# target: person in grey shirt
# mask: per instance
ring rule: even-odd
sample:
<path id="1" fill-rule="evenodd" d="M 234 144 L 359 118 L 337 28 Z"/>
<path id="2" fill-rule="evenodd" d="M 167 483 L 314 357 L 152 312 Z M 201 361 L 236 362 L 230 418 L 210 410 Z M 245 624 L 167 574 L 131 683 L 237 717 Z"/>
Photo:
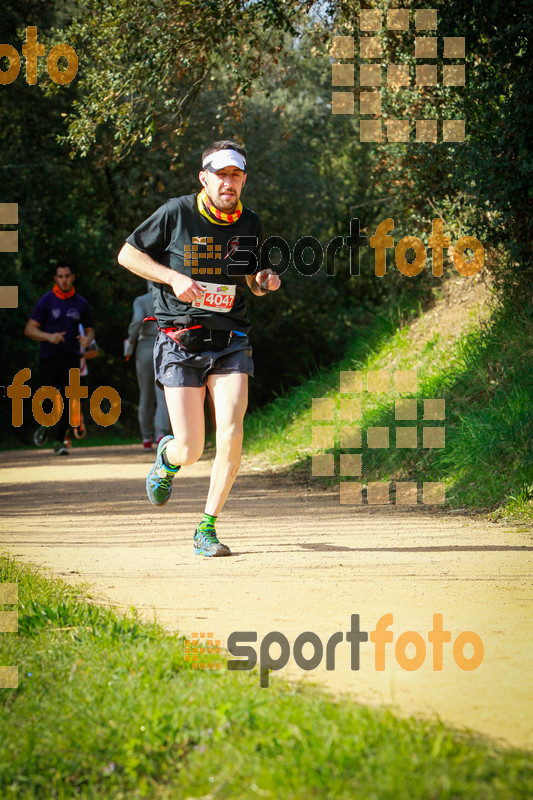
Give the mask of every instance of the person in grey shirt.
<path id="1" fill-rule="evenodd" d="M 149 292 L 135 298 L 133 305 L 133 316 L 128 328 L 128 337 L 125 341 L 125 355 L 128 359 L 136 346 L 135 361 L 139 392 L 138 418 L 144 449 L 150 450 L 154 439 L 158 443 L 170 430 L 170 422 L 163 390 L 156 386 L 155 381 L 153 358 L 153 350 L 158 331 L 156 321 L 144 321 L 145 317 L 154 317 L 154 308 L 151 289 L 151 282 L 147 281 Z"/>

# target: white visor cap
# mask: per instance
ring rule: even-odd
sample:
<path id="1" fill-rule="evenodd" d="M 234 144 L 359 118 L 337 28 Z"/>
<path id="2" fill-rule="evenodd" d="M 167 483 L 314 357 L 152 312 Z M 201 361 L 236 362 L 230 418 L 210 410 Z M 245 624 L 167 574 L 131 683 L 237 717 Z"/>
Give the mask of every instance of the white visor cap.
<path id="1" fill-rule="evenodd" d="M 237 167 L 245 172 L 246 170 L 246 161 L 243 155 L 232 149 L 224 149 L 211 154 L 204 159 L 203 164 L 203 170 L 208 169 L 214 172 L 225 167 L 232 166 Z"/>

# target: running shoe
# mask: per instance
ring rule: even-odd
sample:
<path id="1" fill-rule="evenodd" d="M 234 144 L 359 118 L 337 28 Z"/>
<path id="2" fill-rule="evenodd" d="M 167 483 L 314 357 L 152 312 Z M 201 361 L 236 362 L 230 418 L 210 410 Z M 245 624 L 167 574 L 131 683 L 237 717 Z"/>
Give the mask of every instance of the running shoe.
<path id="1" fill-rule="evenodd" d="M 168 442 L 175 437 L 167 435 L 159 443 L 157 450 L 155 462 L 147 477 L 146 485 L 148 497 L 153 505 L 159 506 L 163 505 L 169 500 L 172 489 L 172 481 L 179 469 L 179 466 L 171 469 L 164 464 L 162 456 Z"/>
<path id="2" fill-rule="evenodd" d="M 67 448 L 64 443 L 57 441 L 54 444 L 54 453 L 57 455 L 69 455 L 69 452 Z"/>
<path id="3" fill-rule="evenodd" d="M 35 445 L 39 447 L 44 446 L 48 439 L 48 428 L 44 426 L 40 426 L 34 434 L 33 439 Z"/>
<path id="4" fill-rule="evenodd" d="M 151 450 L 153 442 L 151 438 L 145 438 L 142 443 L 143 445 L 143 449 L 146 450 Z"/>
<path id="5" fill-rule="evenodd" d="M 195 554 L 207 556 L 216 556 L 220 557 L 225 556 L 231 556 L 231 551 L 227 546 L 219 542 L 216 534 L 215 529 L 203 531 L 196 529 L 193 542 Z"/>

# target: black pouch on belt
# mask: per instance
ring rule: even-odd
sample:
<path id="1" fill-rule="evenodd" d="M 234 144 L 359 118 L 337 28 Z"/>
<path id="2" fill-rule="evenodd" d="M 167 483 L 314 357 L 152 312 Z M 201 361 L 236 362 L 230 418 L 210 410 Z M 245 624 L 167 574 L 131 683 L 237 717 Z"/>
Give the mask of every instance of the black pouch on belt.
<path id="1" fill-rule="evenodd" d="M 189 352 L 196 353 L 211 349 L 218 350 L 222 350 L 228 346 L 233 337 L 232 331 L 214 330 L 210 329 L 198 324 L 195 325 L 191 318 L 187 318 L 182 326 L 174 328 L 163 328 L 162 330 L 171 338 Z"/>

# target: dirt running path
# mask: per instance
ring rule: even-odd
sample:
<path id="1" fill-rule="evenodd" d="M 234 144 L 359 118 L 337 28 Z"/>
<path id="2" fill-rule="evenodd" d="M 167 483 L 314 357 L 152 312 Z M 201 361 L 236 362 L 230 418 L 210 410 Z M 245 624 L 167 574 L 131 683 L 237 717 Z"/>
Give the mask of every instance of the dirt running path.
<path id="1" fill-rule="evenodd" d="M 245 464 L 219 524 L 219 535 L 235 552 L 231 559 L 206 559 L 193 556 L 191 540 L 207 489 L 210 463 L 207 459 L 183 471 L 175 484 L 173 500 L 160 511 L 148 505 L 143 484 L 151 458 L 134 446 L 77 450 L 66 460 L 38 450 L 4 454 L 0 471 L 1 507 L 0 548 L 22 559 L 52 568 L 55 574 L 73 582 L 90 581 L 97 595 L 120 607 L 137 606 L 149 619 L 155 616 L 170 629 L 185 633 L 210 632 L 224 644 L 231 631 L 258 631 L 258 646 L 266 632 L 279 630 L 292 642 L 302 631 L 315 631 L 325 643 L 334 632 L 350 630 L 350 614 L 360 614 L 362 630 L 372 631 L 382 614 L 393 613 L 394 642 L 403 631 L 416 630 L 427 640 L 434 612 L 444 614 L 444 627 L 452 632 L 452 642 L 463 630 L 477 631 L 485 646 L 484 661 L 476 671 L 462 671 L 453 660 L 451 645 L 445 645 L 443 671 L 433 671 L 430 645 L 423 665 L 416 671 L 403 671 L 395 661 L 394 644 L 386 645 L 386 670 L 378 673 L 374 667 L 374 644 L 362 644 L 360 671 L 350 669 L 350 648 L 346 640 L 337 646 L 335 671 L 301 672 L 291 659 L 282 674 L 319 682 L 333 692 L 348 692 L 361 702 L 396 704 L 403 713 L 436 713 L 454 726 L 466 726 L 519 746 L 533 747 L 532 661 L 533 657 L 532 570 L 533 530 L 483 522 L 456 515 L 433 514 L 420 507 L 406 514 L 392 507 L 375 509 L 340 506 L 337 492 L 311 489 L 257 472 L 252 462 Z"/>

